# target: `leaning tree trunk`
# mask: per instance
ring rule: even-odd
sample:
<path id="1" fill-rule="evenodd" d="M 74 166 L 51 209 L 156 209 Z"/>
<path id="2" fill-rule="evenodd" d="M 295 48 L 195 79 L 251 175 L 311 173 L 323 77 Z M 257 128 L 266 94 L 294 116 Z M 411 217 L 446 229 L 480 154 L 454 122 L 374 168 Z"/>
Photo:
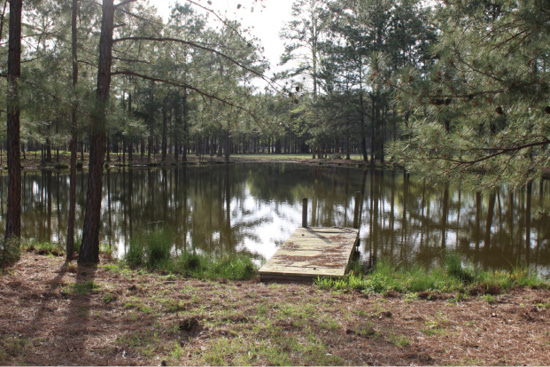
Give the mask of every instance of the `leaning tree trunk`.
<path id="1" fill-rule="evenodd" d="M 96 113 L 92 121 L 92 132 L 90 142 L 89 176 L 86 207 L 81 248 L 78 260 L 79 264 L 91 264 L 99 262 L 99 231 L 100 225 L 103 170 L 106 142 L 106 106 L 109 96 L 111 77 L 112 47 L 113 41 L 114 8 L 113 0 L 103 0 L 102 19 L 102 25 L 100 38 L 97 89 L 96 94 Z"/>
<path id="2" fill-rule="evenodd" d="M 78 140 L 77 129 L 77 107 L 75 103 L 72 108 L 71 123 L 71 130 L 72 138 L 70 142 L 70 149 L 71 153 L 70 162 L 70 178 L 69 211 L 67 232 L 66 255 L 67 260 L 71 259 L 74 253 L 74 234 L 76 203 L 76 179 L 77 147 Z M 77 26 L 78 0 L 72 0 L 72 68 L 73 76 L 72 74 L 74 92 L 76 93 L 78 78 L 77 45 Z"/>
<path id="3" fill-rule="evenodd" d="M 8 182 L 8 195 L 5 240 L 14 237 L 19 239 L 21 232 L 21 178 L 20 155 L 20 121 L 19 88 L 18 84 L 21 72 L 21 28 L 22 0 L 10 0 L 9 36 L 8 69 L 7 118 L 7 136 Z"/>

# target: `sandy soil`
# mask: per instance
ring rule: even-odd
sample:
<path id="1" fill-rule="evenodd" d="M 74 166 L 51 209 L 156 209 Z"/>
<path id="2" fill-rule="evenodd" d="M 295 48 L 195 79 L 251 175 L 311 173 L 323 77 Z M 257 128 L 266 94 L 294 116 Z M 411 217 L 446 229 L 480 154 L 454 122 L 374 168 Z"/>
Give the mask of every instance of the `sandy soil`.
<path id="1" fill-rule="evenodd" d="M 207 281 L 173 277 L 132 270 L 105 262 L 96 268 L 79 268 L 72 264 L 64 264 L 63 258 L 24 254 L 20 262 L 0 275 L 0 364 L 5 365 L 206 365 L 237 364 L 260 365 L 445 365 L 550 365 L 550 290 L 517 289 L 501 295 L 460 298 L 456 295 L 432 294 L 429 301 L 422 295 L 401 294 L 369 295 L 352 292 L 346 293 L 321 290 L 310 284 L 265 284 L 254 281 L 241 282 Z"/>

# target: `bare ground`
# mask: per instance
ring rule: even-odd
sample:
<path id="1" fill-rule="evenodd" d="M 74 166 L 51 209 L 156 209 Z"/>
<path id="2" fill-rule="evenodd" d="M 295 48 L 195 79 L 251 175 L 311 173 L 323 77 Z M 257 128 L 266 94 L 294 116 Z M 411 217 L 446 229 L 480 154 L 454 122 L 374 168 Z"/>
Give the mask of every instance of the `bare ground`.
<path id="1" fill-rule="evenodd" d="M 431 294 L 432 300 L 421 299 L 427 295 L 367 295 L 353 292 L 345 293 L 321 290 L 311 284 L 265 284 L 257 282 L 215 282 L 173 277 L 126 269 L 105 262 L 97 268 L 78 268 L 57 258 L 25 253 L 20 262 L 0 275 L 0 364 L 5 365 L 207 365 L 235 364 L 256 365 L 506 365 L 550 365 L 550 290 L 517 289 L 503 295 L 459 298 L 455 295 Z"/>

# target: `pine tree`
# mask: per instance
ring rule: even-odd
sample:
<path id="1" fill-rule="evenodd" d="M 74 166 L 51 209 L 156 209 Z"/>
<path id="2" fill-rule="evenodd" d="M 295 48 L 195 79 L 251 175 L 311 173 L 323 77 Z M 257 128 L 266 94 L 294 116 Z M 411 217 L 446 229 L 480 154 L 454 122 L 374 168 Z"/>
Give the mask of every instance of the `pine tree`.
<path id="1" fill-rule="evenodd" d="M 520 186 L 541 176 L 543 170 L 550 166 L 550 143 L 549 70 L 550 14 L 546 2 L 541 0 L 496 0 L 468 2 L 447 1 L 436 9 L 436 19 L 440 29 L 439 43 L 433 54 L 434 64 L 426 74 L 409 70 L 403 72 L 395 83 L 400 90 L 396 96 L 404 101 L 403 108 L 417 110 L 407 125 L 408 135 L 404 141 L 394 147 L 393 153 L 409 170 L 421 173 L 427 177 L 463 178 L 465 183 L 486 188 L 505 182 Z M 479 172 L 479 175 L 461 175 L 470 172 Z"/>

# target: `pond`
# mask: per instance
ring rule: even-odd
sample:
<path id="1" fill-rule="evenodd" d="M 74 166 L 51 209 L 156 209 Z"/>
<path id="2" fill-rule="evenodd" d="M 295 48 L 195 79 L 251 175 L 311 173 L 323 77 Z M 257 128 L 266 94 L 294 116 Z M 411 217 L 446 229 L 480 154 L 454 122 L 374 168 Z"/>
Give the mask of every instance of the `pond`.
<path id="1" fill-rule="evenodd" d="M 301 165 L 292 163 L 243 163 L 230 165 L 115 170 L 106 172 L 102 203 L 103 219 L 100 240 L 119 257 L 124 256 L 130 239 L 148 230 L 164 228 L 174 235 L 174 252 L 193 250 L 213 254 L 246 252 L 259 261 L 270 258 L 287 237 L 301 224 L 302 198 L 309 198 L 309 226 L 353 226 L 354 193 L 360 191 L 363 196 L 360 231 L 360 256 L 366 262 L 384 258 L 394 263 L 423 265 L 429 267 L 437 263 L 445 251 L 457 250 L 470 261 L 486 269 L 500 269 L 527 264 L 546 274 L 550 273 L 550 225 L 547 220 L 550 209 L 550 181 L 542 181 L 520 191 L 502 187 L 491 193 L 470 192 L 454 184 L 432 186 L 413 176 L 408 177 L 398 170 L 364 170 L 352 168 Z M 67 173 L 52 171 L 23 172 L 22 205 L 22 237 L 65 243 L 69 193 L 69 179 Z M 81 231 L 84 212 L 87 172 L 78 172 L 77 228 Z M 0 231 L 5 229 L 7 176 L 0 179 Z"/>

